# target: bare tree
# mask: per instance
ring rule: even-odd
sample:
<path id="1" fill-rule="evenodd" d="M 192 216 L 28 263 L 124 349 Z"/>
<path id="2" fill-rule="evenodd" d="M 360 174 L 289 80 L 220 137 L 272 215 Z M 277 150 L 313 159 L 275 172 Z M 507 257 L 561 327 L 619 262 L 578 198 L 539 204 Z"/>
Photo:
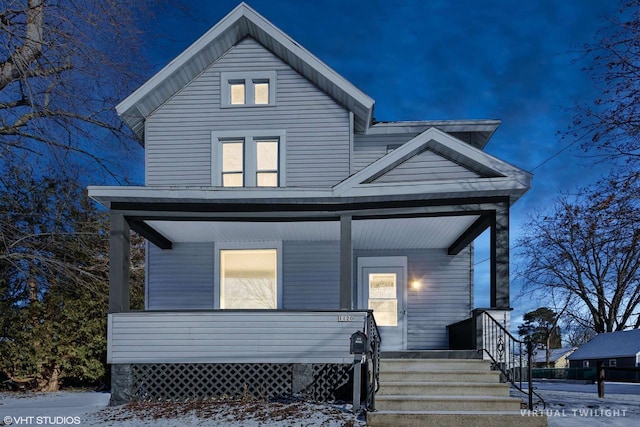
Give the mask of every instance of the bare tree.
<path id="1" fill-rule="evenodd" d="M 564 196 L 557 201 L 552 212 L 532 218 L 525 224 L 523 237 L 518 241 L 519 253 L 523 260 L 519 274 L 523 277 L 529 290 L 538 291 L 545 299 L 550 296 L 567 301 L 566 313 L 573 323 L 593 329 L 597 333 L 623 330 L 628 327 L 640 328 L 640 210 L 640 184 L 637 176 L 624 181 L 617 176 L 613 176 L 594 185 L 583 189 L 574 196 Z"/>
<path id="2" fill-rule="evenodd" d="M 640 42 L 640 0 L 622 0 L 617 14 L 607 19 L 595 36 L 595 41 L 582 47 L 582 54 L 579 61 L 587 64 L 582 68 L 590 77 L 600 95 L 590 103 L 578 103 L 575 107 L 575 114 L 573 124 L 563 136 L 579 141 L 583 150 L 601 155 L 605 160 L 624 161 L 635 171 L 640 164 Z"/>
<path id="3" fill-rule="evenodd" d="M 140 83 L 140 76 L 148 73 L 139 50 L 145 43 L 139 23 L 152 18 L 148 3 L 159 4 L 150 0 L 5 0 L 0 7 L 0 154 L 28 152 L 42 157 L 63 159 L 70 154 L 80 154 L 104 171 L 114 166 L 108 162 L 109 154 L 121 153 L 133 136 L 116 115 L 113 107 Z"/>

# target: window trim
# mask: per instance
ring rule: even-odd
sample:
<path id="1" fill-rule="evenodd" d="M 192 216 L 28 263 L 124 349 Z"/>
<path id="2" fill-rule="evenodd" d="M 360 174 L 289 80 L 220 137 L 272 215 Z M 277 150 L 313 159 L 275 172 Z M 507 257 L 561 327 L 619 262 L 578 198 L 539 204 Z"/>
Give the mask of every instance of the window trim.
<path id="1" fill-rule="evenodd" d="M 214 309 L 220 310 L 221 290 L 221 280 L 220 276 L 221 272 L 221 250 L 241 250 L 264 249 L 269 249 L 276 250 L 276 258 L 277 267 L 276 278 L 277 294 L 276 309 L 279 310 L 283 309 L 283 260 L 282 241 L 266 241 L 262 242 L 214 242 Z M 261 310 L 259 309 L 246 309 L 249 310 Z"/>
<path id="2" fill-rule="evenodd" d="M 608 364 L 609 367 L 617 367 L 617 359 L 609 359 Z"/>
<path id="3" fill-rule="evenodd" d="M 276 105 L 276 87 L 277 75 L 276 71 L 259 71 L 255 72 L 220 72 L 221 91 L 220 104 L 222 108 L 262 108 Z M 265 104 L 255 104 L 255 97 L 254 86 L 257 80 L 260 83 L 268 82 L 269 88 L 269 102 Z M 242 104 L 231 104 L 231 83 L 244 81 L 245 91 L 245 102 Z"/>
<path id="4" fill-rule="evenodd" d="M 264 188 L 268 189 L 281 188 L 286 186 L 286 130 L 247 130 L 245 131 L 233 131 L 211 132 L 212 143 L 211 156 L 211 185 L 215 187 L 222 187 L 222 145 L 226 139 L 242 139 L 244 144 L 244 151 L 243 155 L 244 165 L 243 172 L 245 179 L 245 184 L 241 187 L 223 187 L 231 189 L 252 188 Z M 256 141 L 267 140 L 270 139 L 278 139 L 278 185 L 275 187 L 259 187 L 256 185 L 257 175 Z M 251 169 L 247 169 L 247 165 L 252 165 Z"/>

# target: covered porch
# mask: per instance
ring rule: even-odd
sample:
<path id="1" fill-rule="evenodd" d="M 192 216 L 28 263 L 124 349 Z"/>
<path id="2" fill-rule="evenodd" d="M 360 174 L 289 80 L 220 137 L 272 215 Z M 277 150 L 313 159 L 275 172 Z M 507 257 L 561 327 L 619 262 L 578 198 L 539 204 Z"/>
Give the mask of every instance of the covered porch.
<path id="1" fill-rule="evenodd" d="M 280 192 L 280 198 L 220 199 L 222 191 L 119 188 L 117 196 L 102 188 L 92 196 L 111 208 L 110 313 L 115 314 L 129 312 L 129 250 L 131 229 L 148 239 L 148 256 L 146 298 L 146 313 L 169 309 L 170 313 L 220 310 L 219 316 L 232 315 L 221 291 L 224 269 L 220 256 L 226 249 L 275 247 L 277 276 L 273 306 L 260 308 L 290 311 L 342 311 L 376 309 L 375 295 L 368 295 L 367 272 L 380 273 L 375 260 L 392 261 L 404 269 L 394 287 L 393 304 L 377 304 L 394 311 L 398 319 L 387 323 L 402 330 L 393 350 L 448 349 L 447 326 L 467 318 L 474 309 L 471 242 L 487 229 L 491 230 L 491 271 L 489 288 L 491 309 L 509 310 L 509 197 L 485 197 L 457 199 L 418 199 L 414 197 L 368 197 L 364 199 L 315 197 L 294 197 L 293 191 Z M 195 255 L 201 256 L 207 278 L 197 290 L 185 287 L 180 282 L 192 272 Z M 162 273 L 153 263 L 167 264 L 185 262 L 182 270 L 178 267 L 171 273 Z M 180 292 L 194 296 L 191 300 L 180 297 Z M 382 328 L 383 339 L 393 328 Z M 162 289 L 156 284 L 165 281 Z M 150 328 L 162 327 L 149 324 Z"/>

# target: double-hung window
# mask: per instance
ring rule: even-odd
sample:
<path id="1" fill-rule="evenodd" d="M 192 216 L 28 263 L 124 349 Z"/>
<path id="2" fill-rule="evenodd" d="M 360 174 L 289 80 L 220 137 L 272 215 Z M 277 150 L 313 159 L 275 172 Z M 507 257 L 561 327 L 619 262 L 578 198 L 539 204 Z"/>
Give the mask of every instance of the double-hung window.
<path id="1" fill-rule="evenodd" d="M 284 155 L 285 133 L 280 131 L 253 131 L 241 132 L 222 132 L 213 134 L 212 161 L 213 166 L 212 177 L 212 185 L 226 187 L 275 187 L 284 186 Z"/>
<path id="2" fill-rule="evenodd" d="M 276 72 L 221 72 L 221 108 L 246 107 L 255 106 L 255 107 L 275 105 L 276 95 Z"/>

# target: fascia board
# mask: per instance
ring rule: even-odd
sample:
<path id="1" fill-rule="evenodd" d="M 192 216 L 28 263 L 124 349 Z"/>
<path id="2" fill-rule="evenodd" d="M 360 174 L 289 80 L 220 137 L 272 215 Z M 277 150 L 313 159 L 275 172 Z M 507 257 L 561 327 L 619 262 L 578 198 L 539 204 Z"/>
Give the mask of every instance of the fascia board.
<path id="1" fill-rule="evenodd" d="M 476 179 L 443 181 L 431 181 L 413 182 L 400 184 L 396 183 L 388 183 L 370 184 L 354 187 L 344 192 L 339 196 L 347 197 L 389 196 L 415 194 L 429 195 L 429 198 L 442 198 L 444 193 L 452 198 L 474 196 L 491 196 L 509 195 L 517 198 L 526 192 L 530 187 L 522 183 L 518 180 L 506 178 L 480 178 Z"/>
<path id="2" fill-rule="evenodd" d="M 364 93 L 326 64 L 296 42 L 291 37 L 275 26 L 254 10 L 247 6 L 246 8 L 245 15 L 250 21 L 269 36 L 277 43 L 308 64 L 317 72 L 346 93 L 358 103 L 368 109 L 373 108 L 374 100 Z"/>
<path id="3" fill-rule="evenodd" d="M 99 186 L 88 186 L 88 196 L 105 206 L 109 207 L 111 202 L 127 201 L 160 202 L 174 201 L 179 202 L 200 202 L 210 200 L 252 200 L 329 198 L 333 196 L 331 189 L 303 188 L 281 188 L 277 189 L 261 188 L 252 189 L 248 188 L 238 189 L 227 189 L 216 187 L 142 187 Z"/>
<path id="4" fill-rule="evenodd" d="M 245 13 L 247 6 L 245 3 L 241 3 L 209 30 L 182 52 L 135 91 L 116 106 L 116 110 L 119 115 L 123 114 L 134 106 L 138 102 L 166 79 L 183 66 L 188 61 L 210 43 L 225 32 L 238 21 Z"/>

